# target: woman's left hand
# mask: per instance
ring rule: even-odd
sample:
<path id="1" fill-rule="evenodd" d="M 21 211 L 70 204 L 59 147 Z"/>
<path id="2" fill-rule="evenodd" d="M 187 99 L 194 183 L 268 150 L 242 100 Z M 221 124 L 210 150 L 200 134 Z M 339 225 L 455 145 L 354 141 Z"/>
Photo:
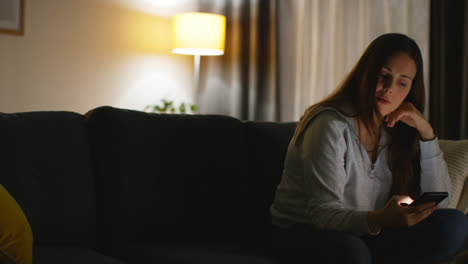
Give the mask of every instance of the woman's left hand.
<path id="1" fill-rule="evenodd" d="M 385 119 L 388 127 L 393 127 L 399 120 L 410 126 L 418 130 L 420 134 L 422 140 L 431 140 L 435 137 L 432 126 L 430 124 L 424 117 L 422 113 L 410 102 L 403 102 L 396 110 L 386 116 Z"/>

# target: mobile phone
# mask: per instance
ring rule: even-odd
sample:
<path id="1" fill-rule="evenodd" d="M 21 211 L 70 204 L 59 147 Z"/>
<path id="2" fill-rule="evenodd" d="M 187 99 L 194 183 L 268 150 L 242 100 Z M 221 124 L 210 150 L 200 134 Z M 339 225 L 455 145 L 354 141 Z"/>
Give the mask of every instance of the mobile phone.
<path id="1" fill-rule="evenodd" d="M 425 192 L 418 198 L 415 201 L 408 205 L 409 206 L 417 206 L 426 203 L 430 202 L 434 202 L 437 204 L 438 204 L 443 200 L 448 197 L 448 192 Z"/>

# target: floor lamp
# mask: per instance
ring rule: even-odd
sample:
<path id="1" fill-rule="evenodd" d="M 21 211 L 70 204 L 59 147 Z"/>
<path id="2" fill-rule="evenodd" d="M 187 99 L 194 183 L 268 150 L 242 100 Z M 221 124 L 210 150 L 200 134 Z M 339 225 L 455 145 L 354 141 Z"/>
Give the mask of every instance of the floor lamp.
<path id="1" fill-rule="evenodd" d="M 172 52 L 178 54 L 194 55 L 194 100 L 197 105 L 197 97 L 199 90 L 200 62 L 201 56 L 215 56 L 224 54 L 226 20 L 225 16 L 217 14 L 194 12 L 176 14 L 173 18 L 172 25 L 172 41 L 173 47 Z"/>

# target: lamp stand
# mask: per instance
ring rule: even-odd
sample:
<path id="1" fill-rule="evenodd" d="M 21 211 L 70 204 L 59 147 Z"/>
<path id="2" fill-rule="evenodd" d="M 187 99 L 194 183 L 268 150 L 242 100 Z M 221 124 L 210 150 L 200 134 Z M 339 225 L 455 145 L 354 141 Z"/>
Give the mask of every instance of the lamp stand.
<path id="1" fill-rule="evenodd" d="M 198 98 L 199 86 L 200 68 L 200 55 L 194 55 L 194 91 L 193 95 L 195 106 L 196 104 L 198 108 Z"/>

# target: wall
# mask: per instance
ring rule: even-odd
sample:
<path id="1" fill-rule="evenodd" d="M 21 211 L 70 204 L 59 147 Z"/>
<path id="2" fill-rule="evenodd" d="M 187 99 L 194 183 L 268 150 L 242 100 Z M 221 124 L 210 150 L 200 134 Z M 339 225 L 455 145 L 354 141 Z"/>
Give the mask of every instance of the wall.
<path id="1" fill-rule="evenodd" d="M 148 104 L 158 103 L 164 98 L 179 101 L 192 102 L 193 72 L 193 56 L 171 54 L 171 16 L 177 12 L 196 11 L 195 0 L 171 0 L 172 5 L 160 9 L 165 12 L 159 15 L 145 13 L 140 10 L 153 11 L 165 4 L 165 0 L 150 1 L 146 0 L 40 0 L 26 0 L 25 15 L 25 34 L 20 36 L 0 34 L 0 112 L 12 112 L 50 110 L 64 110 L 84 113 L 95 107 L 104 105 L 141 110 Z M 184 1 L 184 5 L 173 5 L 178 2 Z M 152 9 L 148 7 L 148 3 L 152 3 Z"/>

